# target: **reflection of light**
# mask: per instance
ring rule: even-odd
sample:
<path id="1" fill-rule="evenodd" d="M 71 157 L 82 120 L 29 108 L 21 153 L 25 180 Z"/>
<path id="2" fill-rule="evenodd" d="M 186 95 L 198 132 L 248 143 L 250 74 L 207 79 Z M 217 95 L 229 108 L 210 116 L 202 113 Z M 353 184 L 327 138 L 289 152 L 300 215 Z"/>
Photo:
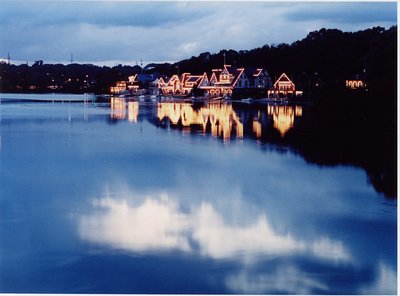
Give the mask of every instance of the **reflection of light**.
<path id="1" fill-rule="evenodd" d="M 121 98 L 111 98 L 111 118 L 116 119 L 124 119 L 126 116 L 126 104 L 125 99 Z"/>
<path id="2" fill-rule="evenodd" d="M 160 121 L 167 117 L 170 120 L 172 124 L 178 124 L 180 121 L 183 127 L 189 127 L 193 125 L 201 125 L 204 133 L 206 130 L 207 123 L 210 122 L 211 126 L 211 134 L 214 136 L 219 136 L 225 139 L 229 139 L 234 126 L 236 130 L 236 138 L 243 138 L 243 124 L 241 123 L 239 118 L 234 111 L 231 105 L 217 104 L 211 104 L 205 107 L 202 107 L 198 110 L 194 110 L 190 103 L 159 103 L 157 116 Z"/>
<path id="3" fill-rule="evenodd" d="M 282 137 L 293 127 L 294 121 L 294 117 L 297 116 L 302 116 L 302 107 L 300 106 L 273 106 L 269 105 L 268 108 L 268 115 L 273 116 L 274 128 L 277 129 L 280 133 Z"/>
<path id="4" fill-rule="evenodd" d="M 295 116 L 301 117 L 302 115 L 302 107 L 300 106 L 295 106 Z"/>
<path id="5" fill-rule="evenodd" d="M 262 128 L 261 123 L 255 120 L 254 122 L 253 120 L 253 131 L 256 135 L 257 138 L 260 138 L 262 134 Z"/>
<path id="6" fill-rule="evenodd" d="M 304 252 L 322 259 L 335 260 L 346 260 L 350 258 L 340 242 L 333 241 L 328 238 L 324 238 L 311 242 L 296 239 L 289 233 L 281 234 L 275 231 L 264 214 L 250 218 L 254 221 L 245 225 L 229 224 L 221 214 L 209 203 L 204 202 L 199 205 L 191 207 L 192 211 L 182 212 L 178 203 L 169 198 L 167 194 L 163 194 L 159 197 L 155 198 L 148 196 L 138 198 L 144 201 L 136 206 L 128 203 L 127 199 L 118 200 L 107 197 L 93 202 L 94 206 L 104 209 L 83 217 L 80 221 L 80 234 L 83 239 L 92 242 L 108 245 L 114 248 L 119 248 L 134 251 L 143 251 L 175 249 L 187 252 L 197 252 L 201 255 L 216 259 L 228 259 L 243 258 L 250 260 L 259 254 L 272 255 L 294 254 Z"/>
<path id="7" fill-rule="evenodd" d="M 139 111 L 139 104 L 136 100 L 135 102 L 128 102 L 128 120 L 135 123 L 137 122 L 138 113 Z"/>

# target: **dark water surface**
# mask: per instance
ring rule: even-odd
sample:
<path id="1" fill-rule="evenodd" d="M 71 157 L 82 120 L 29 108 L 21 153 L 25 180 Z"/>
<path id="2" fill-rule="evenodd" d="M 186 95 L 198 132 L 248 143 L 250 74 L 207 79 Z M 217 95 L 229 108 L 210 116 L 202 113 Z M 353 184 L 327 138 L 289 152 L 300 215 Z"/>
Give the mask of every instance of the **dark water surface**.
<path id="1" fill-rule="evenodd" d="M 296 129 L 308 119 L 307 106 L 240 105 L 216 104 L 197 106 L 186 104 L 115 100 L 110 103 L 4 102 L 0 105 L 0 292 L 37 293 L 158 293 L 333 294 L 395 294 L 397 279 L 397 200 L 386 197 L 370 183 L 365 168 L 341 163 L 326 165 L 311 162 L 287 140 L 295 133 L 301 136 L 307 131 Z"/>

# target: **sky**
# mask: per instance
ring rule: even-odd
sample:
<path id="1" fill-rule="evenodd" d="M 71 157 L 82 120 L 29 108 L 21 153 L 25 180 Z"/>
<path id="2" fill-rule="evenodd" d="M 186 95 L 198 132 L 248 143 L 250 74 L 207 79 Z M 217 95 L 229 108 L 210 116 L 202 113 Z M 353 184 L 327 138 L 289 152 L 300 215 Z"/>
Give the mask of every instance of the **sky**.
<path id="1" fill-rule="evenodd" d="M 217 1 L 91 1 L 76 1 L 0 0 L 0 58 L 6 59 L 9 53 L 12 63 L 32 63 L 37 60 L 42 60 L 46 63 L 70 63 L 72 57 L 74 62 L 102 65 L 111 65 L 120 64 L 129 65 L 166 62 L 174 62 L 196 56 L 203 52 L 216 53 L 223 49 L 248 50 L 268 44 L 290 43 L 305 38 L 309 32 L 325 28 L 335 28 L 345 31 L 356 31 L 377 26 L 388 28 L 397 24 L 397 2 L 325 2 Z"/>

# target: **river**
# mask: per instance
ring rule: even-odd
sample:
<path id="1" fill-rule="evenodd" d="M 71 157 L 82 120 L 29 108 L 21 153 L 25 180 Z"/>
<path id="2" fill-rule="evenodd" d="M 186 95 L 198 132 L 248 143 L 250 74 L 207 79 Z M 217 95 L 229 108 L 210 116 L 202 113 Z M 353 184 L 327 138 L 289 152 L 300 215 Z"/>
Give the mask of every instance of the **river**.
<path id="1" fill-rule="evenodd" d="M 308 105 L 257 105 L 220 103 L 200 104 L 130 100 L 113 98 L 110 103 L 96 103 L 85 96 L 83 100 L 76 97 L 72 100 L 3 100 L 0 106 L 0 293 L 44 293 L 261 294 L 397 294 L 397 199 L 384 194 L 372 181 L 370 166 L 359 160 L 350 161 L 338 152 L 339 148 L 325 149 L 321 137 L 312 141 L 309 130 L 312 114 Z M 343 151 L 356 150 L 347 143 Z"/>

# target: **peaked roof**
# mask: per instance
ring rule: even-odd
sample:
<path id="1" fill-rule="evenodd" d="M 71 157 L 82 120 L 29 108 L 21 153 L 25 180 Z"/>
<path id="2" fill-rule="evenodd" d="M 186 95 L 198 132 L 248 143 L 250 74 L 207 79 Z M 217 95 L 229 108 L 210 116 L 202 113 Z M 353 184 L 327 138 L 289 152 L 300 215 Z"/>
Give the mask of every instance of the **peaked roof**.
<path id="1" fill-rule="evenodd" d="M 283 82 L 287 81 L 288 82 L 292 82 L 289 78 L 284 72 L 278 79 L 277 81 L 281 81 Z"/>
<path id="2" fill-rule="evenodd" d="M 280 77 L 278 78 L 274 84 L 274 88 L 275 87 L 277 83 L 282 82 L 291 83 L 289 84 L 294 84 L 285 73 L 282 73 Z"/>
<path id="3" fill-rule="evenodd" d="M 203 75 L 193 75 L 189 76 L 187 80 L 186 81 L 186 82 L 193 83 L 197 82 L 197 81 L 203 77 Z"/>

